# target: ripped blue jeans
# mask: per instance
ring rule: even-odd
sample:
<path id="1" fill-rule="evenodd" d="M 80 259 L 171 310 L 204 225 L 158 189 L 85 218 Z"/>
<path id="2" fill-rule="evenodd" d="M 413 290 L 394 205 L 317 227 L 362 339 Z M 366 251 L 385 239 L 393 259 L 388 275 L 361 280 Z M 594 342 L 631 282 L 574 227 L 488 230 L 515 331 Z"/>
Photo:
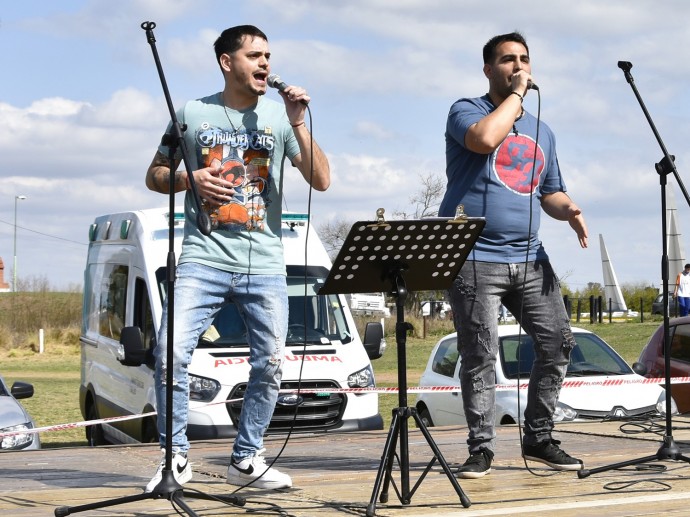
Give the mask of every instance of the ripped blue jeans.
<path id="1" fill-rule="evenodd" d="M 501 302 L 518 319 L 526 333 L 531 335 L 535 344 L 535 361 L 530 375 L 527 405 L 524 412 L 524 445 L 531 445 L 550 440 L 553 427 L 553 415 L 567 367 L 571 351 L 575 344 L 560 290 L 558 279 L 548 261 L 512 264 L 466 261 L 449 290 L 455 325 L 458 335 L 458 347 L 461 358 L 460 378 L 463 404 L 469 432 L 467 443 L 471 454 L 485 448 L 494 450 L 495 434 L 495 370 L 498 347 L 498 319 Z"/>
<path id="2" fill-rule="evenodd" d="M 188 419 L 189 386 L 188 369 L 200 336 L 207 330 L 219 310 L 228 302 L 235 302 L 246 328 L 250 354 L 250 368 L 248 385 L 244 397 L 237 436 L 233 448 L 233 455 L 238 461 L 263 448 L 263 437 L 272 417 L 280 387 L 288 320 L 288 307 L 286 277 L 282 275 L 251 275 L 227 272 L 196 263 L 184 263 L 177 266 L 174 296 L 174 309 L 172 429 L 172 443 L 174 452 L 186 452 L 189 448 L 186 430 Z M 158 425 L 161 447 L 166 444 L 165 423 L 165 370 L 167 359 L 167 300 L 164 305 L 161 325 L 155 352 L 156 360 L 155 382 L 158 413 Z M 215 379 L 222 383 L 228 383 L 223 379 Z"/>

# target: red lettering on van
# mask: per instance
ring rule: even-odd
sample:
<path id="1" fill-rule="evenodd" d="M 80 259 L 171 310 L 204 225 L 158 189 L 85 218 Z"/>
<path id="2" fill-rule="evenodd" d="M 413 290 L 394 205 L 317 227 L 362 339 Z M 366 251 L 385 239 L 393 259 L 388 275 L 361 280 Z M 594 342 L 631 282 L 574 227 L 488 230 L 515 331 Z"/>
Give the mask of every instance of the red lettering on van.
<path id="1" fill-rule="evenodd" d="M 327 356 L 325 355 L 321 356 L 311 355 L 307 355 L 303 357 L 305 362 L 312 362 L 310 361 L 318 362 L 322 361 L 329 362 L 338 362 L 342 363 L 342 359 L 337 356 Z M 286 356 L 286 361 L 300 361 L 303 356 L 295 355 Z"/>

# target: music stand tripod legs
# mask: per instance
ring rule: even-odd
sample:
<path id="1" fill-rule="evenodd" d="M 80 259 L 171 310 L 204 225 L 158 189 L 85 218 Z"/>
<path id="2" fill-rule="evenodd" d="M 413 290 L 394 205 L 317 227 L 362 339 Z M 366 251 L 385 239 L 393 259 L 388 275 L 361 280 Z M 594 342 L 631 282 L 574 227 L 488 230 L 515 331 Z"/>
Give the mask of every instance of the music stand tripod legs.
<path id="1" fill-rule="evenodd" d="M 385 504 L 388 500 L 388 487 L 392 484 L 398 498 L 403 505 L 409 504 L 413 495 L 437 460 L 438 461 L 459 497 L 463 507 L 467 508 L 472 504 L 462 489 L 428 430 L 414 407 L 408 407 L 407 395 L 406 334 L 413 327 L 404 320 L 404 305 L 407 295 L 407 290 L 400 270 L 394 270 L 389 274 L 394 288 L 391 294 L 396 297 L 396 342 L 398 358 L 398 398 L 399 406 L 393 410 L 391 423 L 369 505 L 366 512 L 367 517 L 375 516 L 376 500 L 380 490 L 380 501 Z M 410 488 L 408 432 L 408 419 L 413 418 L 434 455 L 411 490 Z M 396 456 L 400 466 L 400 488 L 397 487 L 392 477 L 392 472 Z M 400 454 L 396 455 L 396 448 L 399 440 Z"/>

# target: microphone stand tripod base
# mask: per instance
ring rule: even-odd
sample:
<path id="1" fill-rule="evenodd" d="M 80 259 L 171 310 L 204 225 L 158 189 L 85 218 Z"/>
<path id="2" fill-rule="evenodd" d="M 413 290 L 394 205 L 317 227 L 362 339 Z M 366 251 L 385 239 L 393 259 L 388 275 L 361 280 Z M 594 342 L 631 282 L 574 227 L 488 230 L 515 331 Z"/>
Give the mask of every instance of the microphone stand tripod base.
<path id="1" fill-rule="evenodd" d="M 659 448 L 656 454 L 632 460 L 626 461 L 603 467 L 591 469 L 584 469 L 577 472 L 578 478 L 583 479 L 591 475 L 607 471 L 646 463 L 654 461 L 672 460 L 677 461 L 684 461 L 690 464 L 690 457 L 684 455 L 682 450 L 678 447 L 672 436 L 664 436 L 663 445 Z"/>

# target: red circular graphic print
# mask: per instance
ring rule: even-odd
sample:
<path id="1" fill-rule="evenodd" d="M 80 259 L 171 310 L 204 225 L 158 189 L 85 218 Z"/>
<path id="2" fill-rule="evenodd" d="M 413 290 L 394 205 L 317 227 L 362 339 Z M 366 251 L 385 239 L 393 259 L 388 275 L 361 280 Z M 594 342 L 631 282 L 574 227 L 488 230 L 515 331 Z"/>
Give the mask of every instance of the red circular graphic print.
<path id="1" fill-rule="evenodd" d="M 497 177 L 507 188 L 519 194 L 530 195 L 539 182 L 539 178 L 544 169 L 544 155 L 540 147 L 535 146 L 535 141 L 527 135 L 516 135 L 511 132 L 495 153 L 494 170 Z M 536 173 L 531 185 L 532 173 L 532 166 L 536 166 Z M 535 147 L 537 151 L 536 162 L 534 158 Z"/>

